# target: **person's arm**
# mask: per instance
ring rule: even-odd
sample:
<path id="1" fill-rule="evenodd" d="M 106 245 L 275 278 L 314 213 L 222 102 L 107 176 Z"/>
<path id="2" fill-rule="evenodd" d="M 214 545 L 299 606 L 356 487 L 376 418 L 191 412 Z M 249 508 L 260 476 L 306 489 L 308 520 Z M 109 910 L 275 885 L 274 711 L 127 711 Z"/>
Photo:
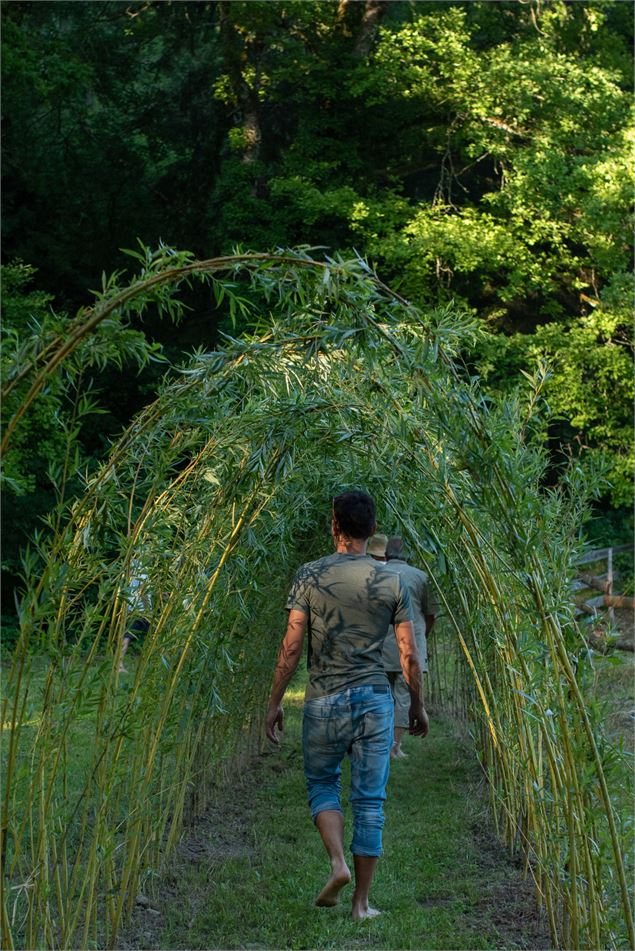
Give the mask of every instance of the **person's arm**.
<path id="1" fill-rule="evenodd" d="M 433 628 L 438 612 L 438 608 L 437 601 L 430 584 L 427 579 L 423 587 L 422 612 L 426 626 L 426 637 L 430 634 Z"/>
<path id="2" fill-rule="evenodd" d="M 280 648 L 274 674 L 274 678 L 266 715 L 266 734 L 269 740 L 277 744 L 279 740 L 275 732 L 276 725 L 282 732 L 284 717 L 281 702 L 287 687 L 297 668 L 301 655 L 308 618 L 305 612 L 295 609 L 290 609 L 286 633 Z"/>
<path id="3" fill-rule="evenodd" d="M 423 705 L 422 694 L 422 673 L 415 638 L 413 625 L 411 621 L 403 621 L 395 624 L 395 634 L 400 654 L 400 660 L 404 677 L 410 693 L 409 733 L 413 735 L 426 736 L 429 725 L 428 716 Z"/>

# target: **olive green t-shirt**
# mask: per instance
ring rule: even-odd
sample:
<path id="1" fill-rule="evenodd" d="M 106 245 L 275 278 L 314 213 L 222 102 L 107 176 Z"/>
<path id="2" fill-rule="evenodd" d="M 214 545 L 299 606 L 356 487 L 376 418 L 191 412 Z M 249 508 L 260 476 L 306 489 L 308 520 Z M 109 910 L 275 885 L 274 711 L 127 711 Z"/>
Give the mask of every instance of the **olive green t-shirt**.
<path id="1" fill-rule="evenodd" d="M 308 661 L 309 681 L 305 697 L 310 699 L 336 693 L 347 688 L 371 684 L 384 684 L 388 683 L 381 657 L 383 644 L 389 624 L 411 620 L 410 596 L 398 574 L 369 556 L 335 553 L 318 560 L 302 565 L 296 573 L 286 606 L 287 610 L 299 610 L 308 615 Z"/>
<path id="2" fill-rule="evenodd" d="M 414 630 L 422 672 L 428 670 L 427 655 L 426 628 L 425 615 L 437 615 L 438 608 L 435 596 L 431 589 L 426 573 L 409 564 L 401 559 L 391 559 L 386 565 L 388 569 L 399 574 L 410 595 Z M 400 656 L 393 627 L 388 630 L 383 649 L 382 658 L 385 669 L 392 672 L 401 672 Z"/>

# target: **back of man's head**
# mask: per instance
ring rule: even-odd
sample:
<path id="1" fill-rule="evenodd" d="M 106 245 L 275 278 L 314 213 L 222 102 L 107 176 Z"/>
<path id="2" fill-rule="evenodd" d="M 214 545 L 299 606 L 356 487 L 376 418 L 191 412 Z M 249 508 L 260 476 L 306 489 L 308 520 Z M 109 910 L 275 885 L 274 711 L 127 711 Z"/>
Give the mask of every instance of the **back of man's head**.
<path id="1" fill-rule="evenodd" d="M 404 542 L 402 538 L 398 536 L 389 537 L 386 547 L 386 557 L 388 560 L 393 559 L 399 559 L 403 558 Z"/>
<path id="2" fill-rule="evenodd" d="M 333 499 L 333 515 L 339 529 L 343 534 L 353 539 L 361 540 L 366 539 L 373 535 L 376 525 L 376 517 L 375 504 L 372 498 L 364 492 L 358 491 L 349 491 L 341 494 Z"/>

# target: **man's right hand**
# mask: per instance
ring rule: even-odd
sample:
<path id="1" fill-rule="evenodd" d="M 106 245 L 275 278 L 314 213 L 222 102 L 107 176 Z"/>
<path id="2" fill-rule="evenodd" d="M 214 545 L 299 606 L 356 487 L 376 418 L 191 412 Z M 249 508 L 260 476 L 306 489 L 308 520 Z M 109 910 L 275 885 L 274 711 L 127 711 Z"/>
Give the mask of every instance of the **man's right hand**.
<path id="1" fill-rule="evenodd" d="M 270 704 L 267 709 L 266 718 L 266 736 L 273 743 L 278 744 L 279 740 L 275 732 L 276 725 L 281 732 L 283 731 L 284 718 L 283 709 L 280 704 Z"/>
<path id="2" fill-rule="evenodd" d="M 411 703 L 409 714 L 409 735 L 425 737 L 429 729 L 429 719 L 426 711 L 422 703 Z"/>

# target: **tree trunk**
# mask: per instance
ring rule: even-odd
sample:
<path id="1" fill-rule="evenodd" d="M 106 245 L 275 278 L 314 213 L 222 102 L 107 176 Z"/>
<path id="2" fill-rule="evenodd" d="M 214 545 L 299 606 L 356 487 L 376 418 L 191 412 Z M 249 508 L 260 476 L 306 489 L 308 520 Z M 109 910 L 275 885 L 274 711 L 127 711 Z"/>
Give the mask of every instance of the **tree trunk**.
<path id="1" fill-rule="evenodd" d="M 348 12 L 362 6 L 361 0 L 339 0 L 337 8 L 336 21 L 345 34 L 354 36 L 353 51 L 356 57 L 362 59 L 369 55 L 370 51 L 381 20 L 389 7 L 389 0 L 364 0 L 361 20 L 356 30 L 352 30 L 346 23 Z"/>
<path id="2" fill-rule="evenodd" d="M 252 164 L 259 158 L 262 136 L 260 119 L 259 96 L 260 61 L 264 48 L 263 40 L 259 36 L 248 42 L 239 34 L 231 20 L 229 0 L 223 0 L 218 4 L 224 62 L 238 107 L 238 112 L 235 124 L 243 128 L 244 138 L 242 160 L 243 164 Z M 244 75 L 244 66 L 252 66 L 254 70 L 254 79 L 252 84 L 247 82 Z"/>
<path id="3" fill-rule="evenodd" d="M 242 125 L 244 132 L 244 147 L 242 161 L 245 164 L 253 164 L 259 157 L 262 137 L 261 130 L 257 91 L 254 95 L 250 89 L 250 95 L 246 97 L 242 107 L 243 121 Z"/>
<path id="4" fill-rule="evenodd" d="M 388 0 L 366 0 L 361 25 L 354 44 L 354 52 L 357 57 L 362 58 L 367 57 L 370 51 L 381 20 L 388 9 Z"/>

